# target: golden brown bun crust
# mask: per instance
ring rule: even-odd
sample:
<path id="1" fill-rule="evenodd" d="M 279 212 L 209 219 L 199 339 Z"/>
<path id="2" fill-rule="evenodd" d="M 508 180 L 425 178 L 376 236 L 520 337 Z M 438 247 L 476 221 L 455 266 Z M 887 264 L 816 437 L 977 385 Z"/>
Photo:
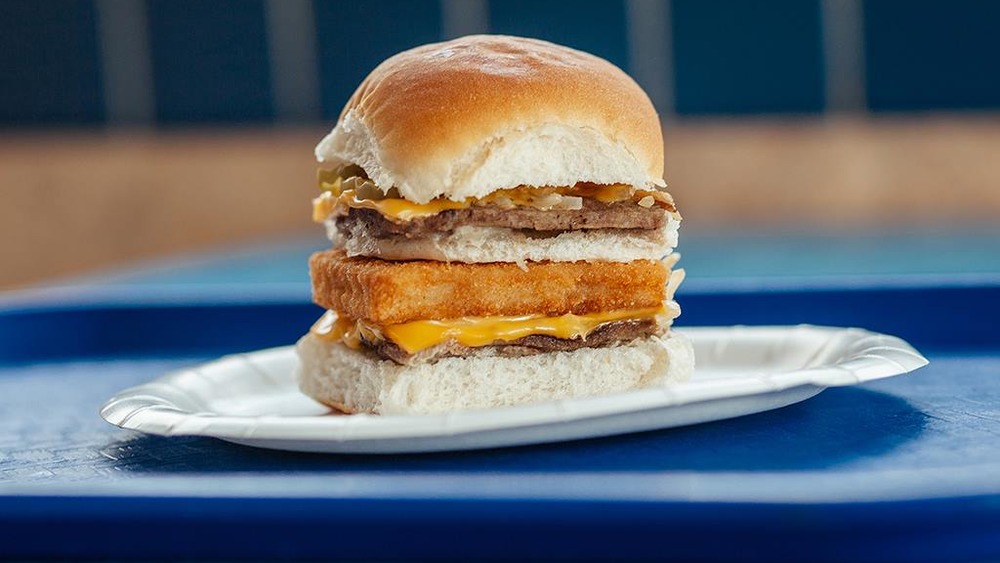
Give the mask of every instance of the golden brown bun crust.
<path id="1" fill-rule="evenodd" d="M 628 145 L 642 150 L 651 175 L 662 176 L 664 159 L 661 127 L 656 112 L 645 92 L 622 70 L 603 59 L 577 50 L 540 40 L 496 35 L 479 35 L 418 47 L 395 55 L 378 66 L 359 87 L 342 112 L 341 117 L 352 108 L 365 116 L 384 146 L 396 152 L 406 151 L 418 155 L 436 150 L 447 151 L 450 145 L 462 143 L 465 138 L 483 138 L 513 117 L 524 125 L 556 115 L 579 114 L 604 122 L 604 128 L 629 141 Z"/>
<path id="2" fill-rule="evenodd" d="M 662 262 L 655 260 L 639 260 L 626 263 L 588 262 L 554 262 L 530 263 L 526 272 L 513 263 L 467 264 L 426 261 L 392 262 L 363 257 L 347 258 L 342 249 L 315 253 L 310 260 L 314 302 L 349 318 L 367 320 L 384 325 L 427 319 L 448 319 L 466 316 L 587 314 L 602 311 L 659 307 L 664 301 L 668 269 Z"/>
<path id="3" fill-rule="evenodd" d="M 513 130 L 530 130 L 553 122 L 576 129 L 597 131 L 628 151 L 646 171 L 646 178 L 663 183 L 663 145 L 659 117 L 645 92 L 623 71 L 599 57 L 541 40 L 484 34 L 420 47 L 394 55 L 376 68 L 358 88 L 341 113 L 341 123 L 349 112 L 370 128 L 382 166 L 393 171 L 397 179 L 417 174 L 412 170 L 438 166 L 440 162 L 455 161 L 467 156 L 470 149 Z M 415 188 L 419 201 L 432 197 Z"/>

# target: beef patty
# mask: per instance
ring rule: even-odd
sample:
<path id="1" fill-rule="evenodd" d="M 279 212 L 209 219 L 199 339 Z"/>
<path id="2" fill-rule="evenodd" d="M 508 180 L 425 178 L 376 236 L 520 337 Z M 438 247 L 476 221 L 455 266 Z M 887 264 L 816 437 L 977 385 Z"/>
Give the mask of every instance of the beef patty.
<path id="1" fill-rule="evenodd" d="M 598 327 L 585 338 L 565 339 L 544 335 L 532 335 L 509 342 L 498 342 L 489 346 L 473 348 L 450 341 L 413 354 L 408 353 L 392 341 L 384 340 L 373 342 L 362 341 L 362 344 L 380 358 L 390 360 L 402 365 L 410 365 L 433 361 L 446 357 L 462 357 L 470 355 L 474 350 L 488 350 L 498 356 L 527 356 L 550 352 L 602 347 L 621 342 L 626 342 L 642 337 L 660 333 L 662 331 L 652 319 L 617 321 L 604 324 Z"/>
<path id="2" fill-rule="evenodd" d="M 347 214 L 337 218 L 337 229 L 344 233 L 351 232 L 356 224 L 360 223 L 365 225 L 370 236 L 381 238 L 401 236 L 407 238 L 421 238 L 433 233 L 449 232 L 461 226 L 495 227 L 550 232 L 577 230 L 619 229 L 659 230 L 666 224 L 668 211 L 658 206 L 646 208 L 629 201 L 606 203 L 584 198 L 582 208 L 574 210 L 554 209 L 543 210 L 529 207 L 519 207 L 504 209 L 494 206 L 472 206 L 462 209 L 446 210 L 431 216 L 415 218 L 407 221 L 394 222 L 375 210 L 351 208 Z"/>

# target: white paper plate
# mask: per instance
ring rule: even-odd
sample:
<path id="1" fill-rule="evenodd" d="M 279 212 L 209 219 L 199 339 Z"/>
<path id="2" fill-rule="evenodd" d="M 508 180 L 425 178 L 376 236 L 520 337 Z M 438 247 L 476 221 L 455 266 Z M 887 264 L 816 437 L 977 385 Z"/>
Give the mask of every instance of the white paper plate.
<path id="1" fill-rule="evenodd" d="M 165 436 L 188 435 L 210 436 L 250 446 L 299 451 L 355 453 L 388 453 L 460 450 L 541 443 L 675 427 L 762 412 L 802 401 L 830 386 L 844 386 L 906 373 L 927 364 L 927 360 L 902 339 L 858 329 L 799 326 L 791 327 L 684 328 L 694 344 L 697 366 L 692 380 L 681 384 L 598 397 L 562 400 L 530 405 L 437 415 L 380 416 L 335 414 L 298 392 L 295 377 L 297 359 L 291 346 L 225 357 L 211 363 L 167 375 L 152 382 L 123 391 L 105 404 L 100 413 L 105 420 L 120 427 Z"/>

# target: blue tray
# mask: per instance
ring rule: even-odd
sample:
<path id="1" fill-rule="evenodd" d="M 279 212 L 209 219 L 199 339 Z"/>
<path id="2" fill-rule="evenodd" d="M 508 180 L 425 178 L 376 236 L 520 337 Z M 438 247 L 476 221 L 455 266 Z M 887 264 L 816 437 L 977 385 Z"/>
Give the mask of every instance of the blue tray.
<path id="1" fill-rule="evenodd" d="M 987 560 L 1000 558 L 1000 282 L 995 278 L 821 284 L 689 286 L 683 297 L 685 325 L 808 323 L 859 326 L 904 337 L 931 358 L 931 365 L 913 374 L 854 388 L 831 389 L 804 403 L 753 416 L 685 428 L 552 445 L 464 453 L 382 456 L 334 456 L 256 450 L 205 438 L 159 438 L 118 430 L 98 419 L 97 408 L 115 391 L 221 354 L 291 343 L 321 312 L 304 300 L 300 286 L 247 296 L 209 290 L 165 291 L 150 287 L 73 294 L 51 293 L 6 302 L 0 310 L 0 558 L 142 558 L 545 559 L 722 559 L 738 561 L 825 560 Z"/>

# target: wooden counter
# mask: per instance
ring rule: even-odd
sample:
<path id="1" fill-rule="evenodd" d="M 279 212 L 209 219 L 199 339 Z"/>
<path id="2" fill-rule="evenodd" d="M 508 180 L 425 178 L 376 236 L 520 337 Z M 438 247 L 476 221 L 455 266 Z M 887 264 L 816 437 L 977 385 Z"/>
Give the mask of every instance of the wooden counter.
<path id="1" fill-rule="evenodd" d="M 0 140 L 0 226 L 0 287 L 13 287 L 144 258 L 243 241 L 258 241 L 274 235 L 313 232 L 320 241 L 321 229 L 310 222 L 310 199 L 315 193 L 312 148 L 325 131 L 323 127 L 304 129 L 241 129 L 221 131 L 7 132 Z M 686 220 L 684 228 L 696 230 L 792 227 L 828 229 L 941 228 L 1000 223 L 1000 116 L 968 115 L 913 118 L 776 120 L 686 121 L 666 124 L 667 178 Z"/>

